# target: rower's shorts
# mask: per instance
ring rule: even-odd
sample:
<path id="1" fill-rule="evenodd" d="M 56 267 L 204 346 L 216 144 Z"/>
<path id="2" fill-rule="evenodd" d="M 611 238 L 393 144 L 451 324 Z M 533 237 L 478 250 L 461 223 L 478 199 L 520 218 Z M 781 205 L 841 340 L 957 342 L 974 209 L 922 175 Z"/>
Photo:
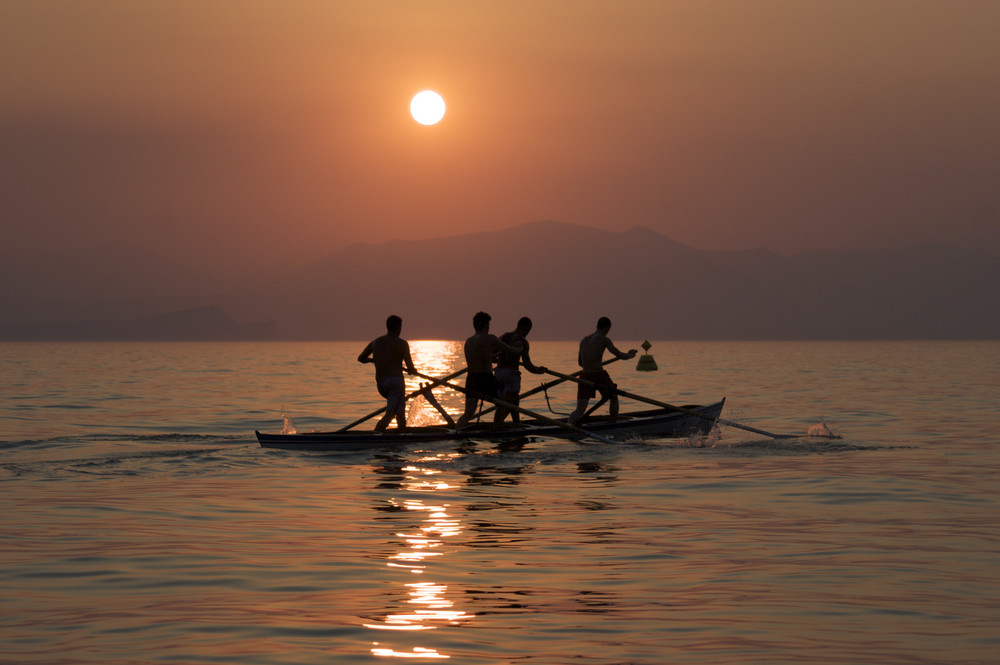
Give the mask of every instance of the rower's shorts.
<path id="1" fill-rule="evenodd" d="M 519 394 L 521 390 L 521 374 L 518 370 L 507 368 L 497 368 L 495 371 L 495 376 L 498 386 L 498 392 L 501 396 L 505 394 Z"/>
<path id="2" fill-rule="evenodd" d="M 377 379 L 376 383 L 378 391 L 387 400 L 386 413 L 405 415 L 405 381 L 403 375 L 395 375 Z"/>
<path id="3" fill-rule="evenodd" d="M 476 396 L 480 397 L 495 398 L 497 395 L 497 382 L 492 372 L 470 372 L 467 377 L 466 386 L 467 390 L 472 391 Z"/>
<path id="4" fill-rule="evenodd" d="M 618 387 L 612 380 L 606 370 L 589 372 L 582 372 L 579 376 L 580 379 L 594 383 L 596 387 L 579 383 L 577 394 L 578 399 L 592 399 L 599 391 L 602 397 L 610 397 L 614 395 L 614 389 Z"/>

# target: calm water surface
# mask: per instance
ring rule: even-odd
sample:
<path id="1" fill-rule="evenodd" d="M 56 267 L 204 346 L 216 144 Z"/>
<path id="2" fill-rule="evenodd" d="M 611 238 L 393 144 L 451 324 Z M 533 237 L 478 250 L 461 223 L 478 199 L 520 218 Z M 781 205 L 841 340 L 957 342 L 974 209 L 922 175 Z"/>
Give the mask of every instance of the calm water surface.
<path id="1" fill-rule="evenodd" d="M 406 450 L 335 454 L 264 451 L 253 440 L 253 429 L 281 430 L 283 411 L 299 430 L 336 428 L 379 407 L 369 367 L 354 362 L 361 344 L 1 344 L 0 383 L 0 663 L 352 663 L 424 658 L 465 664 L 854 663 L 1000 663 L 1000 412 L 1000 343 L 658 343 L 652 348 L 661 371 L 639 374 L 630 360 L 609 368 L 622 388 L 675 403 L 693 404 L 727 396 L 727 418 L 775 433 L 801 433 L 824 420 L 844 438 L 780 440 L 726 427 L 704 439 L 625 442 L 617 446 L 543 439 L 505 447 L 476 441 Z M 439 376 L 462 366 L 458 343 L 413 343 L 417 366 Z M 574 370 L 575 344 L 534 342 L 534 361 L 566 371 Z M 549 392 L 554 411 L 571 410 L 574 389 L 563 386 Z M 438 399 L 458 412 L 461 398 L 441 392 Z M 541 395 L 524 405 L 547 411 Z M 542 381 L 526 374 L 526 389 Z"/>

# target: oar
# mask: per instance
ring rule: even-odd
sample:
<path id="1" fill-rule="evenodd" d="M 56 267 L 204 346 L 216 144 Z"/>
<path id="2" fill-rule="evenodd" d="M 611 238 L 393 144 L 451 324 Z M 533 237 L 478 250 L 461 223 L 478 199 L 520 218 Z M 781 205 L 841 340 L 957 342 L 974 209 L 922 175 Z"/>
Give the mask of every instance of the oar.
<path id="1" fill-rule="evenodd" d="M 451 416 L 438 401 L 431 390 L 431 386 L 427 384 L 421 384 L 422 389 L 420 394 L 434 407 L 445 420 L 449 426 L 453 427 L 455 423 Z"/>
<path id="2" fill-rule="evenodd" d="M 520 400 L 533 395 L 570 380 L 582 373 L 582 369 L 570 375 L 566 378 L 559 378 L 542 384 L 533 389 L 527 391 L 519 395 L 518 399 Z M 480 417 L 492 412 L 497 408 L 494 405 L 481 411 Z M 616 356 L 602 362 L 602 365 L 607 365 L 619 360 Z"/>
<path id="3" fill-rule="evenodd" d="M 563 421 L 556 420 L 497 398 L 482 396 L 480 397 L 485 400 L 509 410 L 516 411 L 545 423 L 606 443 L 617 444 L 614 440 L 604 437 Z M 438 379 L 418 372 L 417 376 L 436 382 L 464 394 L 479 394 L 453 383 L 448 382 L 444 379 Z"/>
<path id="4" fill-rule="evenodd" d="M 419 389 L 412 392 L 405 396 L 404 400 L 408 400 L 420 394 L 425 390 L 435 385 L 439 385 L 448 380 L 458 377 L 467 371 L 466 367 L 441 379 L 432 379 L 433 383 L 428 386 L 423 386 Z M 387 407 L 384 406 L 379 409 L 341 428 L 339 431 L 346 431 L 384 412 Z"/>
<path id="5" fill-rule="evenodd" d="M 615 388 L 614 392 L 619 395 L 643 402 L 689 415 L 718 422 L 724 425 L 748 431 L 777 439 L 800 438 L 796 435 L 775 434 L 721 418 L 715 418 L 697 411 L 673 405 Z M 592 387 L 598 385 L 590 381 L 566 375 L 547 369 L 546 371 L 554 376 L 566 378 Z"/>

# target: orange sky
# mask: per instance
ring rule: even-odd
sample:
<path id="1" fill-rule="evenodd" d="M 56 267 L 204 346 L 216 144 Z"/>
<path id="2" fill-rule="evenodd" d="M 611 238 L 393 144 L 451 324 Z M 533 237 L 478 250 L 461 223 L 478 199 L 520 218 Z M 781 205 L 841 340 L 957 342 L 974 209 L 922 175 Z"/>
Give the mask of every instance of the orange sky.
<path id="1" fill-rule="evenodd" d="M 120 241 L 234 266 L 260 256 L 314 258 L 350 242 L 434 237 L 550 219 L 613 229 L 647 226 L 696 247 L 729 249 L 765 246 L 781 252 L 938 242 L 1000 250 L 1000 134 L 996 131 L 1000 110 L 1000 4 L 991 0 L 795 1 L 453 2 L 182 0 L 5 0 L 0 6 L 0 251 L 88 246 Z M 420 126 L 408 116 L 409 98 L 425 86 L 443 93 L 449 108 L 443 123 Z"/>

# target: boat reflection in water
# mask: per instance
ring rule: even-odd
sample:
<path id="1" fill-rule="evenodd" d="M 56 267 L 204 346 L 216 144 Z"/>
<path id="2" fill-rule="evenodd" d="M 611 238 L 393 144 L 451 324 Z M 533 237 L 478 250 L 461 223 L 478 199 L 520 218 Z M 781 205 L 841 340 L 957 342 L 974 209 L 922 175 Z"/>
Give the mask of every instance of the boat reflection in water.
<path id="1" fill-rule="evenodd" d="M 395 534 L 402 549 L 389 555 L 385 566 L 420 578 L 402 584 L 406 591 L 406 610 L 387 614 L 380 621 L 363 624 L 367 628 L 382 631 L 426 631 L 449 625 L 459 625 L 475 616 L 456 608 L 455 602 L 448 598 L 448 585 L 423 579 L 429 571 L 428 564 L 445 555 L 447 540 L 463 533 L 460 522 L 449 513 L 449 504 L 415 497 L 400 500 L 392 499 L 381 510 L 392 513 L 419 513 L 421 521 L 412 528 Z M 441 471 L 413 465 L 392 468 L 403 477 L 397 487 L 407 494 L 430 494 L 457 489 L 440 477 Z M 451 658 L 436 649 L 422 646 L 413 646 L 406 650 L 397 650 L 387 646 L 381 640 L 372 642 L 371 653 L 377 656 L 412 658 Z"/>

